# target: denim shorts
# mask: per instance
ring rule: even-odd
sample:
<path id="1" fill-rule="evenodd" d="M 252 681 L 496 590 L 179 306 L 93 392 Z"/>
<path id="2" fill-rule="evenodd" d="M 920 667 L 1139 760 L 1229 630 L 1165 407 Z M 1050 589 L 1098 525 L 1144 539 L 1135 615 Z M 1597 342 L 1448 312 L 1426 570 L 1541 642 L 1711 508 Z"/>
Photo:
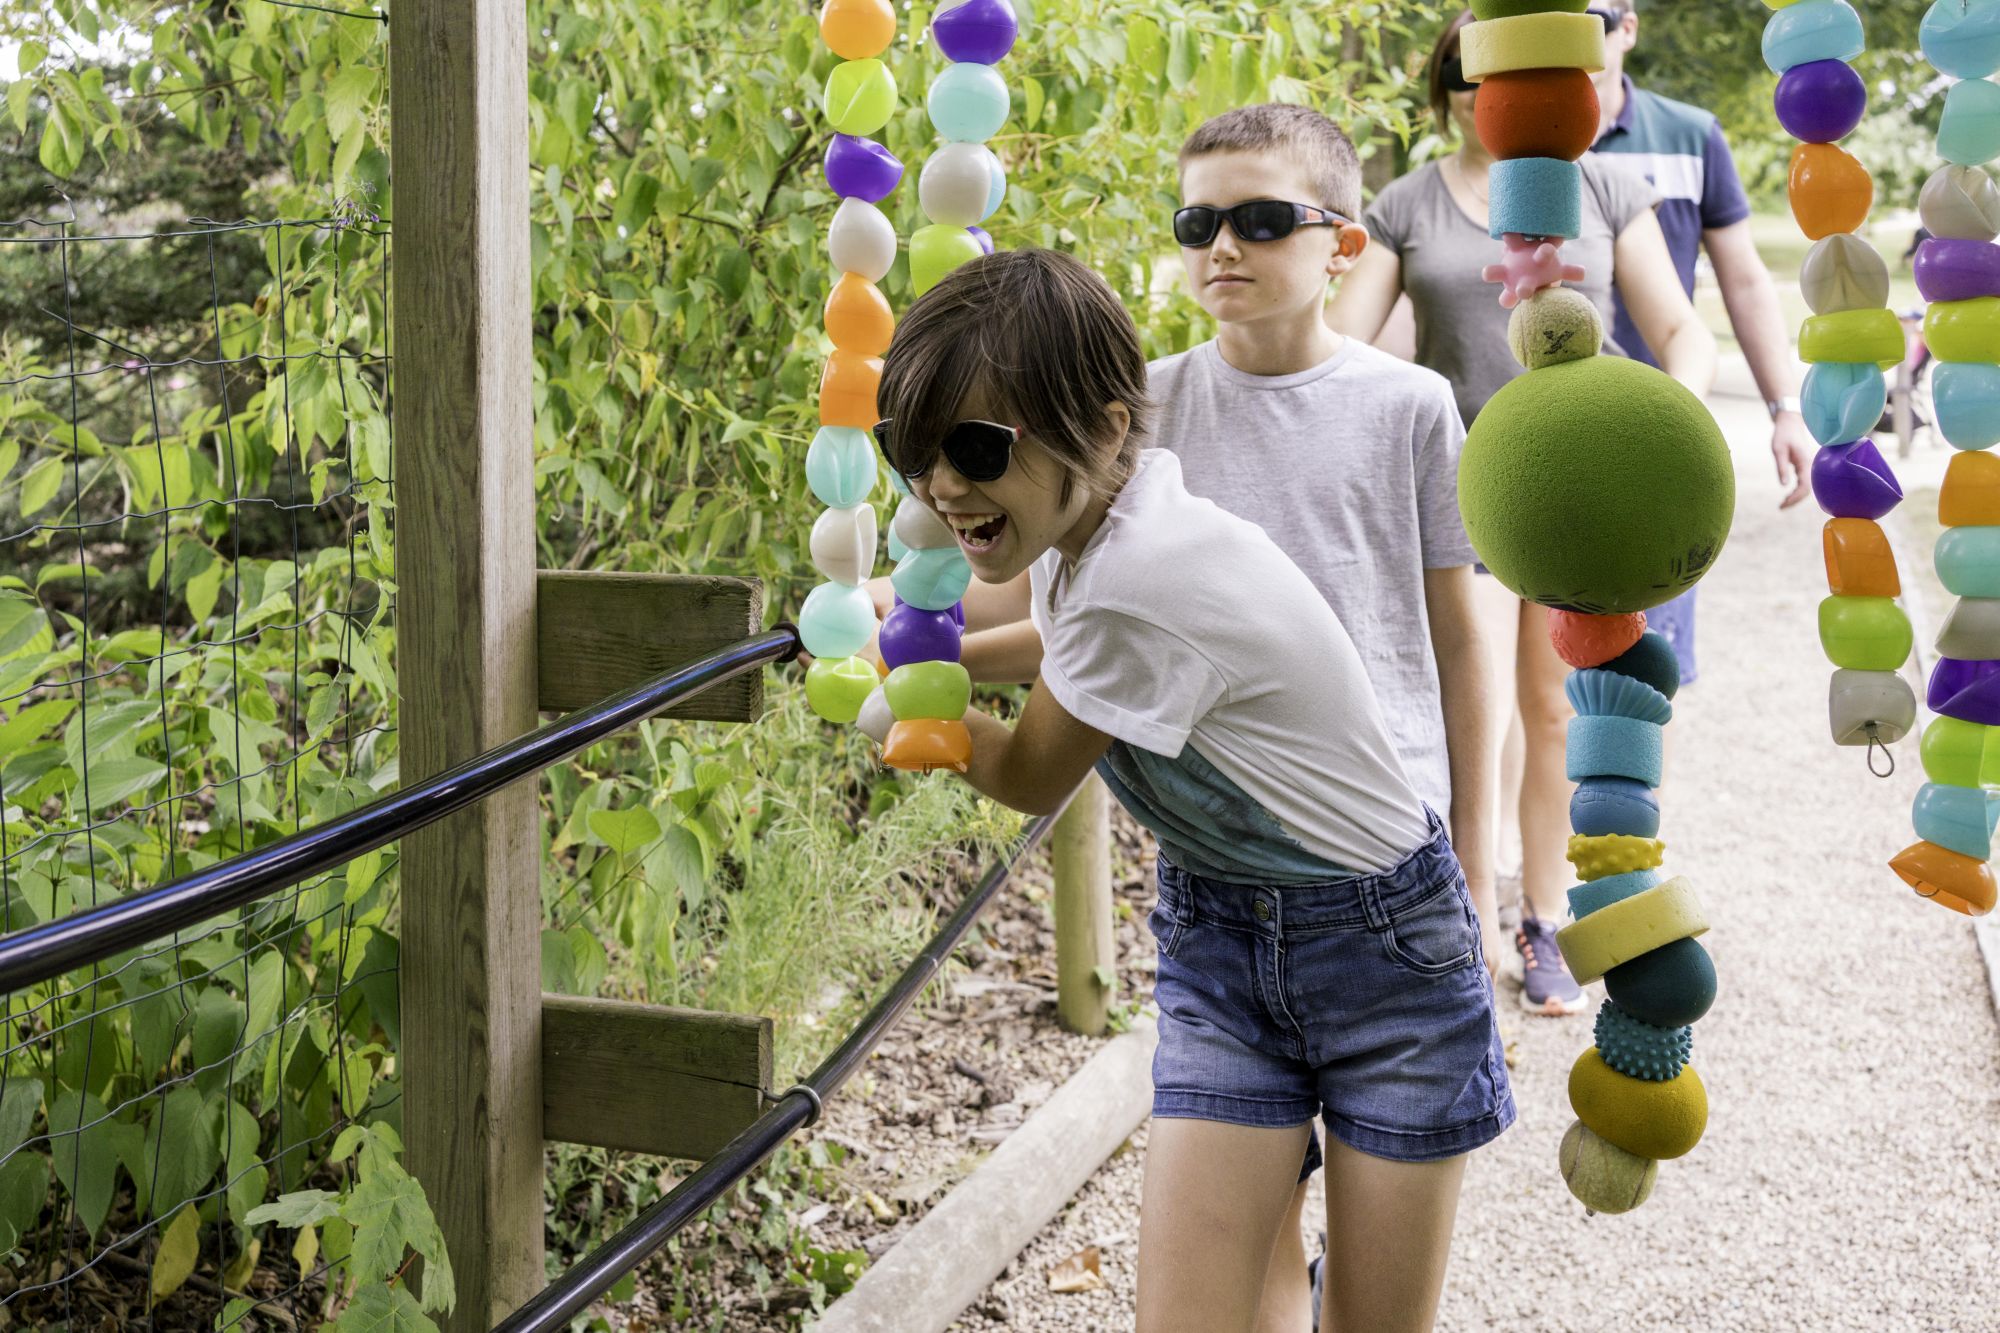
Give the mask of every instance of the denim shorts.
<path id="1" fill-rule="evenodd" d="M 1326 884 L 1270 887 L 1206 879 L 1159 859 L 1159 903 L 1149 923 L 1158 941 L 1159 1044 L 1154 1061 L 1154 1115 L 1281 1129 L 1323 1118 L 1329 1134 L 1362 1153 L 1416 1163 L 1458 1156 L 1492 1141 L 1516 1116 L 1476 919 L 1460 866 L 1434 813 L 1431 840 L 1389 871 Z"/>

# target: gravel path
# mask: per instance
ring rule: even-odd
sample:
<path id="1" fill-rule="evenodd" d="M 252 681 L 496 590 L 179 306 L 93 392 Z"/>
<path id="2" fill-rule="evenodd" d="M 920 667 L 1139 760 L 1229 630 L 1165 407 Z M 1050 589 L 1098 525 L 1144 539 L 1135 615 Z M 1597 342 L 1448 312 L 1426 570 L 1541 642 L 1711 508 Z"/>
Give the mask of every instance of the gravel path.
<path id="1" fill-rule="evenodd" d="M 1556 1172 L 1556 1147 L 1568 1121 L 1566 1070 L 1590 1040 L 1589 1020 L 1528 1019 L 1516 1010 L 1513 984 L 1502 982 L 1503 1025 L 1511 1042 L 1520 1120 L 1469 1171 L 1439 1328 L 1451 1330 L 2000 1330 L 2000 1037 L 1983 963 L 1966 920 L 1914 898 L 1883 865 L 1909 841 L 1908 804 L 1921 780 L 1914 739 L 1899 747 L 1900 771 L 1885 783 L 1869 776 L 1859 750 L 1835 750 L 1825 735 L 1826 666 L 1817 643 L 1814 606 L 1823 595 L 1818 512 L 1811 505 L 1778 514 L 1760 406 L 1738 394 L 1715 403 L 1737 451 L 1740 501 L 1733 537 L 1719 567 L 1702 586 L 1702 681 L 1680 697 L 1676 769 L 1662 795 L 1671 869 L 1690 875 L 1703 895 L 1723 990 L 1694 1048 L 1713 1108 L 1706 1138 L 1689 1157 L 1665 1165 L 1651 1202 L 1626 1217 L 1585 1217 Z M 1114 1158 L 956 1328 L 1084 1331 L 1130 1328 L 1141 1151 Z M 1100 1247 L 1104 1289 L 1073 1296 L 1050 1292 L 1048 1270 L 1087 1244 Z M 1941 470 L 1943 450 L 1928 449 L 1903 470 L 1908 487 Z M 1930 553 L 1904 533 L 1906 584 Z"/>

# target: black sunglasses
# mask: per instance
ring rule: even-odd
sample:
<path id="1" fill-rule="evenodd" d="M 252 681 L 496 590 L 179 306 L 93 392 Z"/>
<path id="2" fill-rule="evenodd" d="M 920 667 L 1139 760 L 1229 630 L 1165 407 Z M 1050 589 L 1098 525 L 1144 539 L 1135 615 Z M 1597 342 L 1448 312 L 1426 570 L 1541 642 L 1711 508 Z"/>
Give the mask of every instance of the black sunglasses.
<path id="1" fill-rule="evenodd" d="M 1276 241 L 1291 235 L 1299 226 L 1334 226 L 1352 221 L 1333 211 L 1302 204 L 1271 200 L 1258 200 L 1241 203 L 1227 209 L 1199 206 L 1184 207 L 1175 213 L 1172 226 L 1177 241 L 1182 247 L 1201 248 L 1213 242 L 1225 217 L 1239 241 L 1258 243 Z"/>
<path id="2" fill-rule="evenodd" d="M 1624 13 L 1607 9 L 1593 7 L 1585 10 L 1585 13 L 1599 18 L 1608 34 L 1620 27 L 1624 20 Z"/>
<path id="3" fill-rule="evenodd" d="M 976 483 L 992 482 L 1003 476 L 1011 464 L 1011 450 L 1022 434 L 1021 428 L 975 419 L 957 422 L 947 430 L 938 450 L 963 478 Z M 891 442 L 892 419 L 884 419 L 873 426 L 873 433 L 883 456 L 893 471 L 913 482 L 930 471 L 935 459 L 913 470 L 899 460 Z"/>
<path id="4" fill-rule="evenodd" d="M 1476 91 L 1477 85 L 1465 77 L 1462 60 L 1457 55 L 1443 61 L 1440 71 L 1440 79 L 1445 89 L 1454 92 L 1469 92 Z"/>

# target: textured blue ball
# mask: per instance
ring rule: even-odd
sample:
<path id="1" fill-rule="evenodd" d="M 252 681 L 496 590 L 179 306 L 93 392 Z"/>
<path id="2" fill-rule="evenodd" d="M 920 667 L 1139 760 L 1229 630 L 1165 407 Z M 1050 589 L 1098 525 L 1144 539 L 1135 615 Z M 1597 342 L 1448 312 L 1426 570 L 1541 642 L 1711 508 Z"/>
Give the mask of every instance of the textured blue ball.
<path id="1" fill-rule="evenodd" d="M 1675 1028 L 1696 1022 L 1707 1013 L 1716 995 L 1717 981 L 1713 962 L 1698 941 L 1692 937 L 1680 939 L 1611 969 L 1604 978 L 1608 996 L 1630 1015 L 1658 1027 Z"/>
<path id="2" fill-rule="evenodd" d="M 1596 1046 L 1605 1063 L 1628 1077 L 1657 1082 L 1669 1080 L 1677 1076 L 1691 1057 L 1692 1032 L 1689 1026 L 1661 1027 L 1640 1020 L 1613 1002 L 1607 1002 L 1600 1009 L 1595 1022 L 1594 1035 Z"/>
<path id="3" fill-rule="evenodd" d="M 1574 832 L 1588 837 L 1618 834 L 1648 838 L 1657 836 L 1660 825 L 1660 810 L 1653 792 L 1644 783 L 1628 778 L 1601 776 L 1582 779 L 1570 801 L 1570 818 Z"/>

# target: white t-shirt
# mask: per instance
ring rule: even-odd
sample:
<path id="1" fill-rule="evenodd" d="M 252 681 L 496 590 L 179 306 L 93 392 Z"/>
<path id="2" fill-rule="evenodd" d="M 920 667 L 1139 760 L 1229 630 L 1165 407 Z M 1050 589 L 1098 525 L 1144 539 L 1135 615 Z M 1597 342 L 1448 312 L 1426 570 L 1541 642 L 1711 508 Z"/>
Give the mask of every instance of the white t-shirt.
<path id="1" fill-rule="evenodd" d="M 1183 870 L 1226 881 L 1275 885 L 1320 882 L 1390 869 L 1431 837 L 1428 818 L 1393 749 L 1359 657 L 1336 617 L 1312 584 L 1258 527 L 1185 490 L 1177 458 L 1149 448 L 1074 568 L 1051 549 L 1031 569 L 1032 617 L 1044 643 L 1042 682 L 1073 716 L 1115 738 L 1099 769 L 1115 794 Z"/>

